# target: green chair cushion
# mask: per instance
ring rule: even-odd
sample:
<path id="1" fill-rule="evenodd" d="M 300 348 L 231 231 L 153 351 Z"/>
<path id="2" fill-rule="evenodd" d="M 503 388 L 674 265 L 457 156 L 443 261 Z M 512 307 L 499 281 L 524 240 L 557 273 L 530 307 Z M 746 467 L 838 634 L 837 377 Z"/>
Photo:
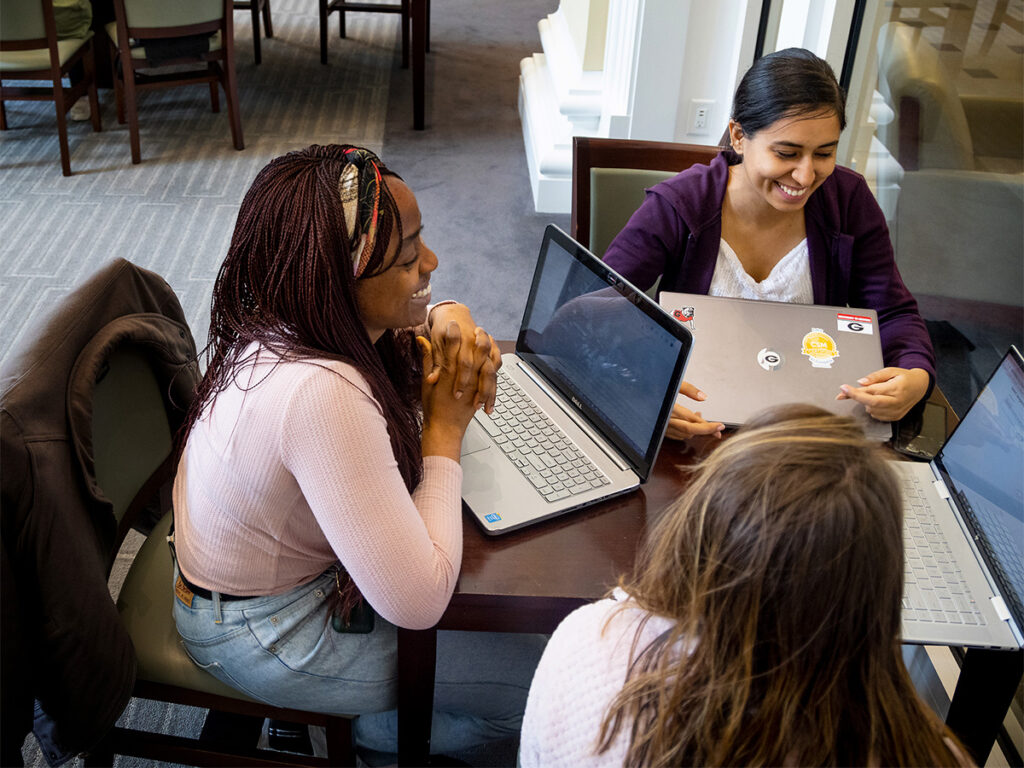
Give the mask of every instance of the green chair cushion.
<path id="1" fill-rule="evenodd" d="M 157 523 L 137 554 L 129 570 L 118 598 L 118 608 L 136 651 L 138 663 L 138 679 L 249 701 L 251 698 L 221 682 L 194 664 L 183 648 L 173 617 L 173 564 L 166 538 L 171 526 L 172 515 L 168 513 Z"/>
<path id="2" fill-rule="evenodd" d="M 676 175 L 676 172 L 666 171 L 598 167 L 591 169 L 590 190 L 590 250 L 601 258 L 608 246 L 644 201 L 646 189 Z"/>
<path id="3" fill-rule="evenodd" d="M 48 48 L 42 48 L 23 51 L 6 51 L 0 52 L 0 72 L 14 72 L 46 69 L 50 68 L 50 53 Z M 63 66 L 94 34 L 90 31 L 86 37 L 61 40 L 57 42 L 60 65 Z"/>
<path id="4" fill-rule="evenodd" d="M 219 30 L 210 37 L 210 51 L 220 50 L 222 46 L 222 32 Z M 116 22 L 110 22 L 105 27 L 105 31 L 116 47 L 117 44 L 117 27 Z M 144 46 L 132 49 L 133 58 L 147 58 Z"/>

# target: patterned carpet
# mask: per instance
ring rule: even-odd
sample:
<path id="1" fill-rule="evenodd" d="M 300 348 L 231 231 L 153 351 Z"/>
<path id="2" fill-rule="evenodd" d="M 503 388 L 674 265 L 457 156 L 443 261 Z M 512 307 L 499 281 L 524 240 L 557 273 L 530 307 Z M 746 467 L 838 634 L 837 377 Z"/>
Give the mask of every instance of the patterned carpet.
<path id="1" fill-rule="evenodd" d="M 274 38 L 262 41 L 263 64 L 253 64 L 251 24 L 247 13 L 235 13 L 236 63 L 245 150 L 233 150 L 224 100 L 219 114 L 212 113 L 205 85 L 150 92 L 140 98 L 141 165 L 131 165 L 127 125 L 116 123 L 112 91 L 102 90 L 103 132 L 93 133 L 89 122 L 68 122 L 73 177 L 62 177 L 53 105 L 46 102 L 7 102 L 8 130 L 0 133 L 0 342 L 0 364 L 30 324 L 29 320 L 115 254 L 163 274 L 177 292 L 200 347 L 206 336 L 212 282 L 229 243 L 238 205 L 253 176 L 273 157 L 312 143 L 350 142 L 382 150 L 390 79 L 398 64 L 398 16 L 389 14 L 350 13 L 347 39 L 338 39 L 335 16 L 330 27 L 330 66 L 319 62 L 319 27 L 315 4 L 304 0 L 275 0 L 273 7 Z"/>
<path id="2" fill-rule="evenodd" d="M 387 14 L 350 14 L 346 40 L 337 37 L 336 17 L 331 19 L 330 66 L 320 65 L 317 6 L 307 0 L 273 0 L 274 39 L 262 41 L 262 65 L 254 65 L 249 13 L 235 13 L 236 63 L 245 150 L 233 150 L 224 100 L 219 114 L 211 113 L 206 86 L 152 92 L 140 98 L 141 165 L 131 165 L 127 125 L 117 125 L 111 91 L 101 90 L 103 132 L 93 133 L 89 122 L 68 123 L 73 177 L 61 176 L 53 105 L 45 102 L 10 102 L 6 105 L 9 128 L 0 135 L 0 365 L 39 315 L 102 263 L 118 255 L 162 274 L 176 291 L 199 346 L 205 341 L 212 284 L 227 248 L 240 200 L 254 175 L 273 157 L 313 143 L 348 142 L 382 150 L 392 74 L 399 67 L 398 16 Z M 132 699 L 121 723 L 197 737 L 206 712 L 189 707 L 169 707 Z M 115 589 L 142 538 L 133 533 L 122 550 L 112 581 Z M 22 750 L 27 766 L 48 765 L 31 736 Z M 150 766 L 152 762 L 118 756 L 115 764 L 122 768 Z"/>

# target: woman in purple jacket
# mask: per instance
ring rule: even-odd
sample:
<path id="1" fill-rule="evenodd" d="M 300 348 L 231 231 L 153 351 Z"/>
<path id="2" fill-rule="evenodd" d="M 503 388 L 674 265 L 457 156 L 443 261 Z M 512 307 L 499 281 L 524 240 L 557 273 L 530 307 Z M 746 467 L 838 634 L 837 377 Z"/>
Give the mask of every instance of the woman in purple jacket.
<path id="1" fill-rule="evenodd" d="M 606 251 L 604 261 L 644 290 L 660 276 L 663 290 L 767 300 L 872 308 L 877 311 L 885 368 L 868 373 L 854 384 L 843 385 L 836 398 L 860 401 L 872 417 L 884 421 L 898 420 L 929 393 L 934 383 L 934 356 L 924 321 L 897 270 L 885 218 L 862 176 L 834 162 L 840 133 L 845 125 L 845 95 L 828 64 L 807 50 L 791 48 L 763 56 L 745 74 L 735 94 L 729 128 L 730 146 L 708 166 L 698 165 L 648 190 L 646 200 Z M 724 424 L 708 422 L 696 413 L 677 404 L 667 434 L 680 440 L 698 434 L 721 434 Z M 700 402 L 707 397 L 696 386 L 684 381 L 680 392 Z"/>

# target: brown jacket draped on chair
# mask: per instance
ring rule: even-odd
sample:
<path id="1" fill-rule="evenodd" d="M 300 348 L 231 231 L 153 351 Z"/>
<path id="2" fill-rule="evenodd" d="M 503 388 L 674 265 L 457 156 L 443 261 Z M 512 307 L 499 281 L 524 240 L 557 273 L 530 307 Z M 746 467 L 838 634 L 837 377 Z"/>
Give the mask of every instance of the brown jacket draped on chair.
<path id="1" fill-rule="evenodd" d="M 2 757 L 16 754 L 33 721 L 33 698 L 39 701 L 35 729 L 50 762 L 92 747 L 114 723 L 129 700 L 135 677 L 135 652 L 108 592 L 107 578 L 122 537 L 111 503 L 100 491 L 95 478 L 92 449 L 92 396 L 96 381 L 104 375 L 107 358 L 117 349 L 129 344 L 144 353 L 171 404 L 183 416 L 199 378 L 193 342 L 180 305 L 169 285 L 160 276 L 117 258 L 60 302 L 22 341 L 0 373 L 0 425 L 2 477 L 3 611 L 2 637 L 3 687 Z"/>

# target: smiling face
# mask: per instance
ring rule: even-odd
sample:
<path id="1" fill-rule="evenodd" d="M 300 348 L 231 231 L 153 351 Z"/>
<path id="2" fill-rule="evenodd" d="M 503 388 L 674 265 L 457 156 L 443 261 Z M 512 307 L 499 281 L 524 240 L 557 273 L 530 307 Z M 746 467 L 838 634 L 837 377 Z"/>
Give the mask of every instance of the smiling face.
<path id="1" fill-rule="evenodd" d="M 406 184 L 395 177 L 388 177 L 386 183 L 397 205 L 401 220 L 403 240 L 389 247 L 389 254 L 394 254 L 397 246 L 398 252 L 389 268 L 382 273 L 356 280 L 356 300 L 360 318 L 366 327 L 372 342 L 376 342 L 387 329 L 412 327 L 425 322 L 430 295 L 430 275 L 438 264 L 436 256 L 423 242 L 421 216 L 415 197 Z"/>
<path id="2" fill-rule="evenodd" d="M 751 136 L 746 136 L 737 122 L 730 121 L 729 129 L 733 147 L 743 158 L 742 164 L 732 167 L 729 190 L 748 203 L 762 202 L 781 212 L 801 211 L 808 198 L 835 169 L 835 155 L 841 129 L 839 119 L 833 111 L 823 113 L 782 118 Z"/>

